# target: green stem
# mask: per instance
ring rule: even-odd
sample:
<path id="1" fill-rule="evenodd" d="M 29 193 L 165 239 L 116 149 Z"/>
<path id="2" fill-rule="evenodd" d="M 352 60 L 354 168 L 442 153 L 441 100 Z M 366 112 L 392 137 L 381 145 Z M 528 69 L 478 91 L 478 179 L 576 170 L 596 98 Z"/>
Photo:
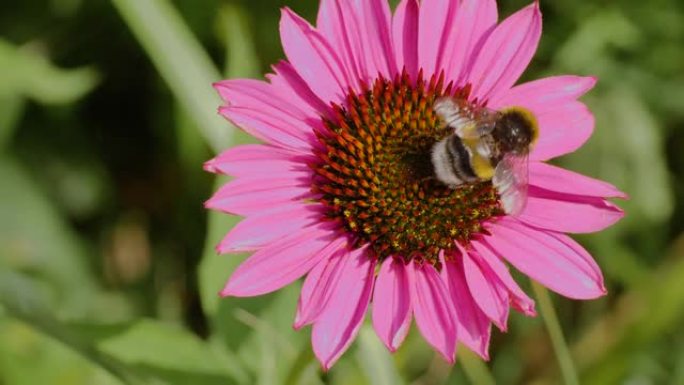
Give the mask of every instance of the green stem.
<path id="1" fill-rule="evenodd" d="M 166 0 L 111 0 L 112 2 L 145 50 L 155 66 L 177 99 L 200 130 L 210 147 L 217 153 L 229 147 L 232 143 L 232 135 L 234 131 L 216 112 L 216 107 L 221 104 L 219 98 L 211 87 L 212 83 L 223 78 L 205 51 L 184 22 L 176 9 Z"/>
<path id="2" fill-rule="evenodd" d="M 465 348 L 459 348 L 458 359 L 461 365 L 465 375 L 470 381 L 471 384 L 476 385 L 494 385 L 497 383 L 488 368 L 481 358 L 471 351 Z"/>
<path id="3" fill-rule="evenodd" d="M 532 287 L 539 303 L 539 308 L 550 337 L 559 365 L 564 381 L 566 385 L 579 385 L 579 379 L 567 344 L 563 335 L 561 327 L 548 291 L 545 287 L 532 280 Z"/>

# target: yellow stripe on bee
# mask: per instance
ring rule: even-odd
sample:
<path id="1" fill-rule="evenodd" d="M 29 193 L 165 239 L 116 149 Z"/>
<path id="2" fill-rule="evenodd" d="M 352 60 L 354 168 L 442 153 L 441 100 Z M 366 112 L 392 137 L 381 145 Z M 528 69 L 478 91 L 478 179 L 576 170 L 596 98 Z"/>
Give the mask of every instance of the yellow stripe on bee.
<path id="1" fill-rule="evenodd" d="M 525 119 L 532 131 L 532 136 L 530 144 L 531 149 L 535 145 L 539 136 L 539 126 L 538 121 L 535 115 L 531 111 L 526 108 L 518 106 L 514 106 L 503 109 L 499 112 L 504 113 L 514 111 L 520 114 Z"/>
<path id="2" fill-rule="evenodd" d="M 493 178 L 495 170 L 490 161 L 490 159 L 481 156 L 476 153 L 471 159 L 471 166 L 474 172 L 478 178 L 485 180 L 489 180 Z"/>
<path id="3" fill-rule="evenodd" d="M 484 180 L 488 180 L 493 178 L 495 170 L 493 165 L 491 164 L 491 160 L 478 154 L 477 149 L 476 150 L 479 140 L 480 139 L 474 138 L 463 139 L 464 145 L 468 147 L 470 151 L 471 155 L 470 161 L 470 165 L 473 171 L 478 178 Z"/>

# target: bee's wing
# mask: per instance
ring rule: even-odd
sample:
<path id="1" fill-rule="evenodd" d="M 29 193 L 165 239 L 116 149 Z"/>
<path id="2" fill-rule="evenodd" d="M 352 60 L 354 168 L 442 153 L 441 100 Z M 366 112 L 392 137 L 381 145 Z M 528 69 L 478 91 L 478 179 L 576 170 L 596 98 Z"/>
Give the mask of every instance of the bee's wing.
<path id="1" fill-rule="evenodd" d="M 525 207 L 527 200 L 529 172 L 529 162 L 528 155 L 520 155 L 506 154 L 496 167 L 492 183 L 499 193 L 500 199 L 506 214 L 515 216 L 521 213 Z"/>
<path id="2" fill-rule="evenodd" d="M 496 117 L 496 112 L 484 110 L 476 112 L 465 106 L 461 106 L 456 99 L 449 97 L 441 97 L 434 103 L 434 109 L 437 114 L 443 123 L 454 129 L 455 134 L 461 138 L 465 139 L 472 138 L 479 138 L 492 132 L 494 128 Z"/>

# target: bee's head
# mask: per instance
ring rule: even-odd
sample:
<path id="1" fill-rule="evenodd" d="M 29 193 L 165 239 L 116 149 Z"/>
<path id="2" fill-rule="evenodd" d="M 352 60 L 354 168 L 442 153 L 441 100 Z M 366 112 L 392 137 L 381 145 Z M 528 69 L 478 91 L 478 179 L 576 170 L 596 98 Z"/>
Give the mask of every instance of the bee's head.
<path id="1" fill-rule="evenodd" d="M 537 121 L 534 115 L 527 109 L 520 107 L 510 107 L 502 111 L 494 129 L 493 135 L 502 151 L 522 155 L 529 153 L 537 140 L 539 131 Z"/>

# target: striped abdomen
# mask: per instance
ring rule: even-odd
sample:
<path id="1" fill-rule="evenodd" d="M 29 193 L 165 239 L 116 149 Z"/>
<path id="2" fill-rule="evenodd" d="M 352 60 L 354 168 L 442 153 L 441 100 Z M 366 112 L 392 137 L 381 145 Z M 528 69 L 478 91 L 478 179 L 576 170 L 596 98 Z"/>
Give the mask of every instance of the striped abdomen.
<path id="1" fill-rule="evenodd" d="M 494 165 L 492 165 L 489 159 L 478 153 L 476 141 L 466 144 L 459 136 L 454 134 L 440 141 L 433 146 L 431 155 L 435 176 L 443 183 L 453 187 L 466 183 L 470 183 L 485 180 L 489 180 L 493 175 Z"/>

